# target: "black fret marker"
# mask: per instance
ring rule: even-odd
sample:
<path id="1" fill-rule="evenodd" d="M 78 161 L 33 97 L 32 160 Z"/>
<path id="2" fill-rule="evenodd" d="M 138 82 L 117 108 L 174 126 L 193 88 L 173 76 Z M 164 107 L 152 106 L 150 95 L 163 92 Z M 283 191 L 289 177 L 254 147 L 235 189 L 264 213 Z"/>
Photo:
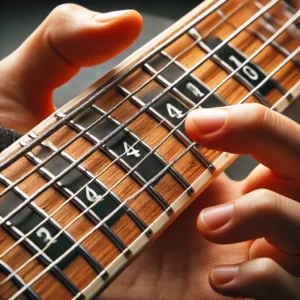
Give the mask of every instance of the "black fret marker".
<path id="1" fill-rule="evenodd" d="M 90 215 L 90 211 L 96 214 L 99 218 L 101 220 L 123 203 L 113 192 L 106 193 L 109 190 L 97 179 L 96 179 L 78 194 L 73 200 L 82 211 L 87 208 L 79 204 L 77 200 L 79 198 L 88 208 L 93 202 L 95 197 L 101 194 L 108 193 L 105 197 L 90 210 L 86 215 L 95 219 Z M 88 173 L 82 166 L 79 171 L 76 169 L 66 175 L 68 178 L 59 182 L 56 186 L 59 190 L 66 193 L 70 197 L 74 194 L 84 185 L 93 178 L 92 174 Z M 148 227 L 139 216 L 126 205 L 123 204 L 122 208 L 119 210 L 111 217 L 107 220 L 102 229 L 105 229 L 106 225 L 111 226 L 124 214 L 125 210 L 142 232 L 148 228 Z M 67 167 L 73 162 L 67 157 L 58 156 L 54 158 L 56 164 L 52 164 L 47 170 L 51 172 L 54 175 L 58 175 L 63 169 Z M 51 150 L 47 147 L 44 146 L 37 155 L 42 160 L 51 155 Z M 91 260 L 92 256 L 86 251 L 88 253 L 84 253 L 86 258 Z M 100 271 L 98 264 L 97 272 L 102 271 L 103 267 L 102 266 Z M 147 231 L 146 235 L 150 236 L 151 232 Z M 95 221 L 99 223 L 99 220 Z"/>
<path id="2" fill-rule="evenodd" d="M 121 131 L 108 140 L 104 146 L 104 148 L 114 152 L 118 156 L 122 155 L 126 151 L 128 152 L 122 156 L 122 160 L 130 167 L 133 167 L 149 153 L 140 143 L 136 143 L 136 140 L 124 131 Z M 163 164 L 158 161 L 152 153 L 146 158 L 140 166 L 136 169 L 137 173 L 141 175 L 145 181 L 149 181 L 156 175 L 164 168 Z M 95 136 L 98 140 L 102 140 L 106 136 L 116 129 L 118 127 L 115 123 L 108 119 L 104 119 L 89 132 L 91 135 Z M 91 117 L 90 121 L 95 118 L 99 118 L 101 115 L 92 110 L 88 110 L 85 114 L 76 119 L 75 122 L 83 127 L 90 125 L 85 123 L 89 115 Z M 92 117 L 95 113 L 96 117 Z"/>
<path id="3" fill-rule="evenodd" d="M 146 155 L 147 151 L 139 142 L 135 145 L 136 140 L 131 138 L 128 133 L 121 131 L 112 137 L 103 147 L 105 149 L 110 153 L 114 153 L 112 157 L 116 158 L 118 154 L 123 154 L 127 148 L 135 144 L 134 148 L 130 150 L 121 157 L 123 158 L 118 161 L 120 162 L 124 161 L 125 165 L 122 162 L 122 167 L 128 170 Z M 148 156 L 132 175 L 140 184 L 145 184 L 147 179 L 151 179 L 163 169 L 163 165 L 152 155 Z M 116 129 L 117 125 L 111 120 L 107 119 L 103 119 L 100 123 L 95 126 L 88 134 L 97 138 L 97 140 L 101 140 Z M 100 117 L 100 114 L 93 109 L 88 109 L 81 114 L 72 122 L 75 127 L 77 126 L 86 127 Z M 147 191 L 160 206 L 164 209 L 169 207 L 168 202 L 152 187 L 159 181 L 159 177 L 155 183 L 151 186 L 147 188 Z M 123 144 L 126 140 L 127 145 Z"/>
<path id="4" fill-rule="evenodd" d="M 245 62 L 247 59 L 242 53 L 235 48 L 229 44 L 225 44 L 221 49 L 220 48 L 212 58 L 215 61 L 222 67 L 231 72 L 238 68 L 241 64 Z M 248 62 L 242 69 L 237 72 L 236 77 L 249 88 L 252 89 L 261 83 L 266 78 L 266 74 L 262 70 L 262 69 L 252 62 Z M 265 105 L 270 106 L 269 101 L 265 97 L 269 92 L 276 88 L 276 84 L 275 84 L 273 79 L 269 79 L 257 90 L 256 94 L 259 100 L 261 100 Z M 202 49 L 208 53 L 216 47 L 223 42 L 219 37 L 215 36 L 207 36 L 202 39 L 198 44 Z M 194 29 L 190 31 L 190 35 L 195 38 L 200 34 Z"/>
<path id="5" fill-rule="evenodd" d="M 210 91 L 203 85 L 201 85 L 199 81 L 197 81 L 190 76 L 187 76 L 181 83 L 175 86 L 180 92 L 186 96 L 196 104 L 198 103 L 208 95 Z M 224 105 L 217 97 L 212 94 L 203 101 L 200 106 L 204 108 L 212 108 L 216 107 L 225 106 Z"/>
<path id="6" fill-rule="evenodd" d="M 194 78 L 192 74 L 184 78 L 178 85 L 177 83 L 175 90 L 177 90 L 196 104 L 198 104 L 205 97 L 209 94 L 210 90 L 208 87 L 199 80 Z M 186 70 L 178 63 L 173 63 L 164 70 L 161 74 L 161 76 L 171 83 L 178 79 L 179 77 L 183 75 Z M 210 108 L 223 106 L 228 104 L 220 96 L 215 93 L 207 97 L 204 102 L 202 102 L 200 106 L 204 108 Z M 167 57 L 167 54 L 163 54 L 161 55 L 157 55 L 154 59 L 149 62 L 149 65 L 157 71 L 161 69 L 169 63 L 171 58 Z"/>
<path id="7" fill-rule="evenodd" d="M 186 117 L 185 114 L 190 110 L 170 95 L 166 94 L 158 101 L 151 107 L 155 110 L 162 116 L 168 120 L 174 127 L 181 123 L 184 118 Z M 143 96 L 142 101 L 146 104 L 152 100 L 152 96 L 151 95 L 148 97 L 144 97 Z M 184 123 L 180 125 L 178 129 L 187 136 L 184 125 Z"/>
<path id="8" fill-rule="evenodd" d="M 90 181 L 90 180 L 87 176 L 77 169 L 74 169 L 61 178 L 60 182 L 63 188 L 69 189 L 73 194 L 75 193 Z M 86 185 L 88 186 L 78 193 L 77 197 L 88 207 L 93 204 L 96 200 L 101 198 L 107 190 L 102 187 L 94 181 Z M 91 211 L 95 212 L 97 216 L 101 219 L 103 219 L 119 206 L 114 200 L 112 195 L 108 192 L 96 205 L 91 208 Z M 56 176 L 69 166 L 71 164 L 66 159 L 60 156 L 56 156 L 46 164 L 44 168 Z M 108 226 L 112 226 L 124 213 L 124 209 L 121 209 L 105 222 Z M 44 159 L 51 154 L 45 149 L 38 154 L 39 159 Z"/>
<path id="9" fill-rule="evenodd" d="M 177 80 L 184 72 L 181 68 L 174 63 L 171 63 L 165 70 L 160 73 L 162 77 L 163 77 L 170 82 L 173 82 Z M 153 59 L 148 62 L 149 65 L 154 68 L 157 72 L 167 65 L 170 61 L 167 57 L 157 54 Z"/>
<path id="10" fill-rule="evenodd" d="M 210 172 L 214 172 L 215 168 L 213 164 L 198 150 L 196 146 L 192 148 L 191 147 L 191 151 L 197 158 Z M 152 107 L 150 106 L 148 109 L 150 115 L 160 122 L 163 121 L 163 125 L 170 130 L 173 130 L 174 126 L 169 120 L 165 118 L 160 114 Z M 143 95 L 142 99 L 139 99 L 134 96 L 131 97 L 131 101 L 137 106 L 142 108 L 145 104 L 145 103 L 150 101 L 157 95 L 150 94 L 148 95 Z M 192 142 L 185 131 L 185 129 L 183 133 L 182 131 L 178 129 L 174 131 L 174 136 L 176 136 L 184 145 L 189 146 Z M 129 96 L 130 92 L 124 88 L 120 86 L 116 89 L 125 96 Z"/>
<path id="11" fill-rule="evenodd" d="M 13 217 L 10 219 L 10 223 L 14 226 L 24 234 L 26 234 L 34 228 L 43 221 L 43 218 L 38 214 L 29 206 L 25 207 Z M 48 244 L 49 240 L 57 234 L 58 230 L 52 226 L 49 222 L 45 222 L 44 224 L 37 229 L 32 233 L 28 237 L 36 246 L 42 249 Z M 54 243 L 53 243 L 44 251 L 49 257 L 50 259 L 55 260 L 63 254 L 72 246 L 72 242 L 68 239 L 62 234 L 61 234 Z M 17 194 L 13 191 L 9 191 L 3 198 L 0 204 L 0 215 L 4 217 L 23 202 L 23 199 Z M 73 251 L 57 264 L 62 269 L 71 263 L 76 257 L 79 253 L 75 248 Z"/>

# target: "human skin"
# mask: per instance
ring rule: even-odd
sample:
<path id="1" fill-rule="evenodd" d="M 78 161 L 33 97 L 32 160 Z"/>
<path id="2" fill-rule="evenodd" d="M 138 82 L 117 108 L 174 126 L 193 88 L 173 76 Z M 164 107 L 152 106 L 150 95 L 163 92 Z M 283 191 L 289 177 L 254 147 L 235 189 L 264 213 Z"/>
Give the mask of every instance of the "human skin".
<path id="1" fill-rule="evenodd" d="M 186 129 L 191 138 L 209 148 L 240 154 L 250 154 L 261 163 L 243 182 L 235 182 L 222 174 L 183 212 L 169 229 L 111 284 L 100 299 L 224 299 L 228 297 L 266 299 L 300 299 L 300 250 L 300 126 L 287 118 L 260 105 L 249 104 L 240 106 L 195 111 L 187 117 Z M 54 111 L 52 100 L 53 90 L 75 76 L 80 68 L 101 63 L 111 58 L 129 46 L 139 35 L 142 25 L 141 15 L 134 11 L 125 11 L 112 14 L 100 14 L 75 5 L 61 5 L 53 11 L 33 34 L 14 52 L 0 62 L 0 125 L 25 133 Z"/>

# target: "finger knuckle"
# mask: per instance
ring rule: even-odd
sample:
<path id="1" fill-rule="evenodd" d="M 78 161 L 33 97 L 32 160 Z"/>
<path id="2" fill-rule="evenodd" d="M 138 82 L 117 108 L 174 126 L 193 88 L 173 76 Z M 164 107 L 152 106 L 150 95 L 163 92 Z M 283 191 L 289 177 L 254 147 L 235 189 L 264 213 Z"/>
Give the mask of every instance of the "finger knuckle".
<path id="1" fill-rule="evenodd" d="M 257 260 L 256 265 L 256 278 L 262 283 L 267 283 L 273 281 L 273 279 L 277 276 L 279 269 L 277 263 L 275 263 L 272 259 L 268 258 L 261 258 Z"/>
<path id="2" fill-rule="evenodd" d="M 269 114 L 268 109 L 262 105 L 258 104 L 250 104 L 248 108 L 249 123 L 250 123 L 252 129 L 256 130 L 260 130 L 264 125 Z"/>
<path id="3" fill-rule="evenodd" d="M 55 20 L 59 19 L 63 19 L 67 18 L 72 15 L 74 11 L 79 9 L 79 6 L 75 4 L 68 3 L 64 3 L 64 4 L 59 5 L 53 9 L 53 10 L 50 14 L 50 19 L 55 19 Z"/>
<path id="4" fill-rule="evenodd" d="M 253 196 L 253 200 L 254 212 L 257 214 L 263 214 L 268 213 L 271 211 L 277 210 L 279 205 L 281 205 L 281 204 L 277 198 L 276 194 L 269 190 L 265 189 L 259 189 L 254 192 Z"/>

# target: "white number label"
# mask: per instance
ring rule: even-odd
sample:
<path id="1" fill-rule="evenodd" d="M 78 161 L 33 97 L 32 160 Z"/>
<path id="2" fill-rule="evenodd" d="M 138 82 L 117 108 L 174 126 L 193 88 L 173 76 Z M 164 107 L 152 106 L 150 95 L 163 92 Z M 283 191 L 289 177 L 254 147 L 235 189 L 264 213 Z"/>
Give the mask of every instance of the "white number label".
<path id="1" fill-rule="evenodd" d="M 181 117 L 185 117 L 184 116 L 180 110 L 172 105 L 168 103 L 167 102 L 166 108 L 167 106 L 167 110 L 169 114 L 172 118 L 176 118 L 175 117 L 178 119 L 183 118 Z"/>
<path id="2" fill-rule="evenodd" d="M 186 88 L 192 92 L 196 97 L 203 97 L 204 95 L 194 84 L 189 82 L 188 84 L 187 82 Z"/>
<path id="3" fill-rule="evenodd" d="M 131 156 L 140 157 L 140 155 L 139 150 L 136 149 L 127 144 L 127 142 L 124 142 L 124 148 L 126 152 L 127 157 L 128 156 Z"/>
<path id="4" fill-rule="evenodd" d="M 245 75 L 249 77 L 252 80 L 258 80 L 259 77 L 257 73 L 254 69 L 249 66 L 245 65 L 242 69 Z M 238 68 L 242 63 L 234 56 L 232 54 L 229 58 L 229 60 L 230 60 L 236 64 Z"/>
<path id="5" fill-rule="evenodd" d="M 43 242 L 46 243 L 50 241 L 52 237 L 50 233 L 46 228 L 42 227 L 36 232 L 36 233 L 38 237 L 42 239 Z M 52 243 L 56 243 L 55 239 L 53 242 L 52 240 Z"/>
<path id="6" fill-rule="evenodd" d="M 86 196 L 88 200 L 88 201 L 93 202 L 94 202 L 100 199 L 100 201 L 102 201 L 105 199 L 100 197 L 93 189 L 88 186 L 87 186 L 85 190 L 86 192 Z"/>

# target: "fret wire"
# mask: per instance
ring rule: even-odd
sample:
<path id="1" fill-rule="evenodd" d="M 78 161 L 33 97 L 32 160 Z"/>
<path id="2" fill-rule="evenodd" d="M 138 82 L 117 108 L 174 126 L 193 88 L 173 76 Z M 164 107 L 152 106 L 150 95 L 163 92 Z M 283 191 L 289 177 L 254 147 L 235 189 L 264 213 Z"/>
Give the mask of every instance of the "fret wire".
<path id="1" fill-rule="evenodd" d="M 281 100 L 286 98 L 286 96 L 287 98 L 290 92 L 287 92 L 280 100 L 271 107 L 271 109 L 275 109 L 278 103 L 282 101 Z M 84 292 L 86 288 L 82 291 L 81 290 L 81 294 L 79 294 L 72 298 L 74 299 L 78 299 Z M 90 283 L 90 284 L 99 278 L 99 275 Z M 291 60 L 290 58 L 289 62 Z M 266 81 L 268 80 L 267 78 Z M 130 199 L 125 199 L 128 200 Z"/>
<path id="2" fill-rule="evenodd" d="M 212 93 L 216 90 L 225 82 L 232 76 L 234 75 L 233 73 L 239 71 L 240 68 L 241 68 L 247 63 L 256 55 L 261 51 L 264 50 L 261 48 L 264 48 L 264 45 L 263 45 L 254 53 L 242 64 L 241 64 L 239 68 L 238 68 L 230 75 L 222 81 L 219 85 L 215 87 L 216 88 L 210 92 Z M 282 27 L 281 30 L 277 32 L 279 33 L 273 35 L 269 40 L 268 43 L 270 43 L 273 39 L 277 38 L 277 36 L 281 34 L 281 31 L 285 30 L 285 27 L 289 26 L 294 20 L 289 20 L 285 25 L 283 29 Z M 206 100 L 206 97 L 208 97 L 211 95 L 209 94 L 198 104 L 199 106 L 202 102 Z M 110 168 L 110 164 L 106 169 L 101 172 L 108 170 L 107 169 L 109 166 Z M 95 178 L 99 176 L 100 176 L 100 172 L 99 174 L 95 176 Z M 121 155 L 123 155 L 128 151 L 126 151 Z M 58 211 L 60 208 L 59 206 Z M 181 124 L 177 125 L 180 126 L 180 125 Z M 167 135 L 166 139 L 168 137 Z M 134 146 L 135 145 L 131 146 L 134 147 Z M 88 185 L 90 183 L 89 181 Z M 86 186 L 82 187 L 85 188 L 85 187 Z M 54 214 L 56 212 L 55 210 Z M 2 257 L 1 255 L 0 257 Z"/>
<path id="3" fill-rule="evenodd" d="M 117 79 L 111 81 L 110 79 L 99 87 L 93 92 L 82 100 L 83 103 L 70 112 L 68 114 L 65 118 L 56 123 L 50 128 L 46 130 L 42 133 L 34 140 L 9 158 L 5 161 L 0 164 L 0 171 L 1 171 L 10 165 L 27 152 L 51 135 L 57 130 L 64 125 L 71 119 L 77 115 L 82 111 L 90 106 L 96 100 L 118 84 L 127 77 L 135 71 L 139 69 L 147 60 L 149 60 L 162 50 L 171 44 L 187 32 L 193 27 L 206 18 L 214 12 L 220 7 L 228 1 L 226 0 L 220 0 L 215 4 L 213 5 L 204 12 L 189 23 L 160 45 L 146 55 L 129 70 L 120 75 Z"/>
<path id="4" fill-rule="evenodd" d="M 186 48 L 173 58 L 161 69 L 157 73 L 152 76 L 138 88 L 125 97 L 122 101 L 112 108 L 97 120 L 91 124 L 81 132 L 79 133 L 64 145 L 59 148 L 56 152 L 52 154 L 48 157 L 40 164 L 36 166 L 22 177 L 17 180 L 10 186 L 0 192 L 0 198 L 4 195 L 18 184 L 26 179 L 40 168 L 42 167 L 54 157 L 59 154 L 79 138 L 89 131 L 92 128 L 98 124 L 107 116 L 108 116 L 124 103 L 131 97 L 136 94 L 140 91 L 148 84 L 154 80 L 169 66 L 176 61 L 177 58 L 184 54 L 188 51 L 199 42 L 204 38 L 200 37 L 195 40 L 191 45 Z M 205 37 L 208 35 L 219 26 L 224 23 L 224 21 L 239 10 L 244 4 L 241 4 L 234 10 L 228 15 L 227 15 L 225 19 L 220 21 L 214 26 L 209 30 Z M 37 136 L 30 137 L 36 139 Z"/>
<path id="5" fill-rule="evenodd" d="M 76 244 L 80 244 L 83 241 L 89 236 L 108 219 L 112 216 L 120 209 L 130 200 L 137 197 L 138 195 L 156 180 L 183 156 L 194 146 L 197 144 L 194 142 L 180 154 L 167 166 L 154 177 L 145 185 L 137 192 L 131 196 L 125 199 L 123 203 L 108 215 L 88 233 L 78 241 L 77 240 Z M 34 278 L 32 283 L 30 282 L 26 285 L 29 287 L 48 271 L 45 269 L 43 272 Z M 68 253 L 68 251 L 70 251 L 73 249 L 69 249 L 69 250 L 56 260 L 56 262 L 59 261 L 65 257 Z M 297 50 L 293 52 L 291 56 L 295 56 L 299 52 L 298 48 Z M 285 60 L 285 64 L 291 60 L 291 57 Z M 265 78 L 262 84 L 264 84 L 268 79 L 269 78 Z M 278 72 L 282 67 L 282 66 L 276 70 Z M 19 294 L 17 293 L 13 296 L 18 296 Z M 51 269 L 51 265 L 47 269 Z M 56 237 L 52 238 L 55 239 Z M 91 208 L 90 206 L 89 209 Z M 54 264 L 55 266 L 55 261 Z"/>
<path id="6" fill-rule="evenodd" d="M 265 12 L 277 4 L 281 0 L 273 0 L 266 5 L 263 9 L 255 14 L 244 23 L 240 27 L 239 29 L 235 31 L 209 53 L 204 56 L 201 60 L 190 69 L 181 76 L 163 91 L 154 98 L 148 103 L 139 110 L 139 112 L 128 119 L 120 126 L 109 134 L 98 143 L 91 148 L 80 158 L 73 163 L 63 171 L 57 176 L 51 180 L 41 188 L 34 193 L 25 201 L 17 207 L 6 216 L 0 220 L 0 226 L 24 207 L 29 203 L 35 198 L 41 195 L 44 191 L 50 187 L 57 181 L 70 171 L 77 166 L 103 145 L 104 143 L 117 133 L 119 132 L 129 124 L 135 120 L 153 104 L 166 94 L 179 83 L 209 59 L 219 50 L 237 36 L 237 35 L 254 22 Z M 231 74 L 235 74 L 234 72 Z"/>
<path id="7" fill-rule="evenodd" d="M 284 48 L 283 50 L 282 48 L 276 41 L 272 41 L 274 42 L 270 43 L 270 47 L 271 45 L 276 51 L 280 51 L 281 55 L 283 53 L 285 57 L 288 57 L 291 53 L 286 49 Z M 263 42 L 266 42 L 267 38 L 258 32 L 251 30 L 253 29 L 247 28 L 244 30 L 252 35 L 253 35 L 259 39 Z M 275 80 L 271 79 L 270 79 L 276 87 L 282 94 L 286 94 L 287 92 L 281 84 Z M 227 19 L 228 20 L 223 20 L 226 22 L 230 25 L 234 27 L 235 29 L 239 28 L 236 25 Z M 220 8 L 216 11 L 220 14 L 221 18 L 223 18 L 225 17 L 223 12 Z M 293 60 L 297 65 L 297 60 L 293 59 Z M 261 68 L 263 73 L 265 73 L 265 70 Z M 259 68 L 260 68 L 260 66 L 256 66 Z"/>
<path id="8" fill-rule="evenodd" d="M 95 180 L 109 169 L 119 158 L 119 157 L 116 157 L 113 161 L 100 172 L 91 178 L 89 182 L 81 188 L 58 207 L 49 215 L 39 224 L 26 234 L 25 234 L 24 238 L 19 239 L 17 242 L 10 246 L 10 247 L 0 254 L 0 259 L 4 257 L 7 254 L 27 237 L 31 234 L 42 225 L 45 223 L 58 212 L 66 205 L 72 200 L 89 184 Z M 164 120 L 163 120 L 159 123 L 149 132 L 142 138 L 138 138 L 136 142 L 120 155 L 120 158 L 126 154 L 127 154 L 127 152 L 131 151 L 134 146 L 139 143 L 142 139 L 144 139 L 152 133 L 162 124 Z M 45 145 L 47 145 L 47 142 L 45 142 Z"/>
<path id="9" fill-rule="evenodd" d="M 90 209 L 95 205 L 96 205 L 97 202 L 93 203 L 89 208 Z M 248 62 L 247 60 L 239 67 L 241 68 L 244 67 L 242 66 Z M 205 98 L 199 103 L 199 104 L 194 107 L 194 108 L 202 103 L 202 101 L 205 101 Z M 249 57 L 248 60 L 252 59 L 253 58 Z M 263 45 L 260 47 L 262 48 L 265 46 Z M 168 137 L 167 135 L 165 139 L 169 138 Z M 274 34 L 273 38 L 276 38 Z M 255 54 L 257 53 L 253 53 L 253 57 Z M 239 70 L 239 68 L 237 69 L 235 70 L 237 71 Z M 82 212 L 83 215 L 86 212 Z M 173 133 L 171 132 L 170 132 L 169 135 Z M 216 89 L 219 87 L 217 86 L 215 89 Z M 209 97 L 209 93 L 208 95 L 206 97 Z M 257 51 L 260 50 L 259 48 Z M 112 189 L 115 187 L 110 188 Z M 231 75 L 232 77 L 233 75 L 233 74 Z M 230 75 L 228 76 L 229 78 L 230 76 Z M 180 126 L 180 125 L 181 124 L 177 125 Z M 173 129 L 176 130 L 176 128 Z M 142 162 L 141 160 L 140 164 Z M 116 186 L 118 184 L 117 182 Z M 105 195 L 101 196 L 104 197 L 104 196 Z M 99 202 L 101 200 L 100 198 Z M 212 90 L 211 93 L 213 92 Z M 153 151 L 155 150 L 154 148 Z M 292 19 L 291 21 L 293 21 Z M 278 34 L 280 34 L 279 32 Z M 136 165 L 135 167 L 137 167 Z M 80 217 L 79 215 L 78 217 Z M 225 79 L 226 81 L 226 78 Z M 146 157 L 145 158 L 146 160 Z"/>
<path id="10" fill-rule="evenodd" d="M 244 97 L 242 100 L 240 100 L 238 104 L 242 104 L 243 103 L 258 89 L 268 80 L 275 74 L 280 70 L 281 70 L 283 66 L 284 66 L 293 58 L 300 53 L 300 45 L 298 48 L 291 53 L 289 57 L 285 58 L 285 60 L 280 63 L 275 69 L 266 76 L 265 80 L 261 81 L 255 88 L 246 95 Z M 285 93 L 288 94 L 288 93 L 289 92 Z M 274 108 L 274 105 L 273 106 Z"/>

